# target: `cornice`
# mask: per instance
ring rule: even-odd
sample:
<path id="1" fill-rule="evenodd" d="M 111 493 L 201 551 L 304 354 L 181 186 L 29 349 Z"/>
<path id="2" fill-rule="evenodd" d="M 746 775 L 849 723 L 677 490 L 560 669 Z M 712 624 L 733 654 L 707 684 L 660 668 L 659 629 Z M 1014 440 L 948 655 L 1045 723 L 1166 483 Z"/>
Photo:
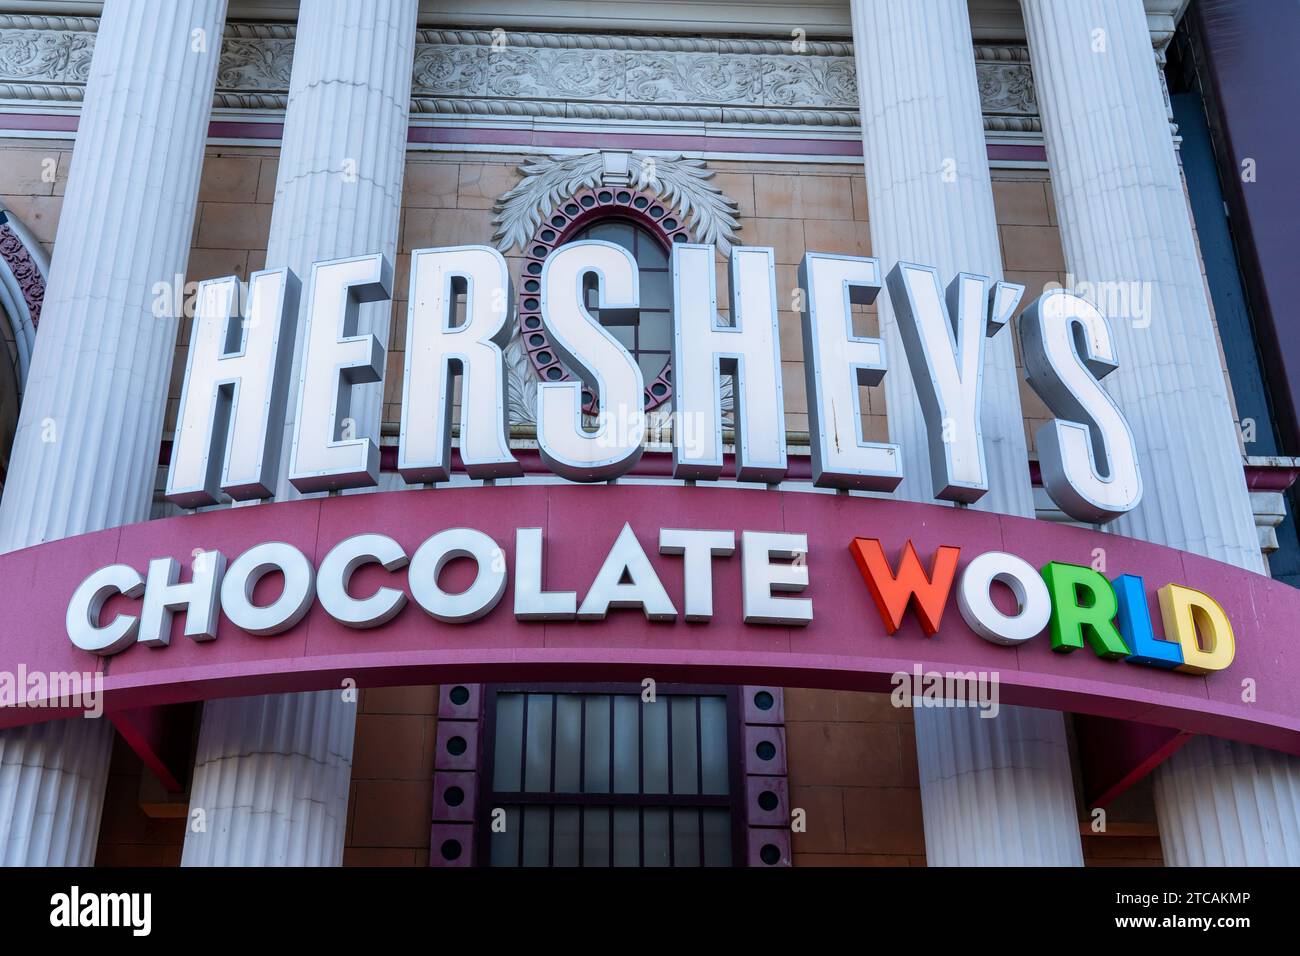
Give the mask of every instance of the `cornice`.
<path id="1" fill-rule="evenodd" d="M 599 5 L 583 0 L 459 0 L 454 5 L 436 0 L 420 0 L 419 25 L 432 29 L 473 29 L 487 24 L 513 30 L 541 30 L 627 34 L 707 36 L 735 33 L 739 24 L 749 36 L 769 36 L 788 40 L 794 30 L 803 30 L 808 39 L 845 40 L 851 35 L 849 0 L 802 0 L 798 3 L 779 0 L 698 0 L 670 3 L 659 0 L 604 0 Z M 966 0 L 975 41 L 1024 43 L 1024 32 L 1019 0 Z M 1 13 L 59 15 L 92 19 L 100 14 L 102 3 L 97 0 L 0 0 Z M 229 0 L 228 18 L 237 21 L 294 22 L 299 7 L 297 0 Z M 1142 0 L 1153 44 L 1160 48 L 1168 41 L 1190 0 Z"/>

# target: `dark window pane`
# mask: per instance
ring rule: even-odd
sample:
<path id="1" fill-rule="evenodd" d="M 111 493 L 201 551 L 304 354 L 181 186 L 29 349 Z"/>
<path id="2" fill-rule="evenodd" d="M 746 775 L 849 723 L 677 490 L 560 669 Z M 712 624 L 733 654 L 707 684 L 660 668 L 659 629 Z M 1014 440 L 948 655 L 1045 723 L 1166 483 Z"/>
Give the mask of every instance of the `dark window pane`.
<path id="1" fill-rule="evenodd" d="M 525 806 L 523 810 L 523 865 L 527 867 L 544 867 L 549 865 L 550 832 L 550 820 L 551 808 L 544 806 Z"/>
<path id="2" fill-rule="evenodd" d="M 669 358 L 667 354 L 639 354 L 638 363 L 642 371 L 644 381 L 647 385 L 661 373 Z"/>
<path id="3" fill-rule="evenodd" d="M 643 727 L 643 781 L 642 792 L 650 794 L 665 794 L 669 792 L 668 782 L 668 722 L 669 698 L 660 698 L 655 702 L 641 704 Z"/>
<path id="4" fill-rule="evenodd" d="M 640 307 L 644 310 L 670 310 L 672 306 L 671 295 L 671 281 L 670 274 L 666 272 L 644 272 L 640 273 Z"/>
<path id="5" fill-rule="evenodd" d="M 525 784 L 524 790 L 530 792 L 544 792 L 551 790 L 552 726 L 553 695 L 547 694 L 528 694 L 528 700 Z"/>
<path id="6" fill-rule="evenodd" d="M 727 794 L 729 790 L 729 778 L 727 762 L 727 718 L 725 698 L 714 696 L 700 697 L 700 729 L 703 781 L 703 792 L 707 794 Z"/>
<path id="7" fill-rule="evenodd" d="M 556 715 L 555 765 L 555 792 L 574 793 L 580 791 L 581 727 L 583 701 L 581 695 L 563 694 L 555 697 Z"/>
<path id="8" fill-rule="evenodd" d="M 611 810 L 606 806 L 583 808 L 583 865 L 590 867 L 608 867 L 610 863 L 610 838 Z"/>
<path id="9" fill-rule="evenodd" d="M 657 240 L 643 230 L 638 230 L 636 255 L 639 267 L 643 270 L 652 269 L 666 270 L 668 266 L 667 254 Z"/>
<path id="10" fill-rule="evenodd" d="M 640 700 L 637 696 L 619 695 L 614 698 L 614 770 L 613 793 L 637 793 L 640 789 L 639 766 L 639 718 Z"/>
<path id="11" fill-rule="evenodd" d="M 584 239 L 601 240 L 614 243 L 634 252 L 633 244 L 636 227 L 629 223 L 617 221 L 596 224 L 580 234 L 579 238 Z"/>
<path id="12" fill-rule="evenodd" d="M 611 699 L 606 695 L 591 695 L 585 700 L 586 722 L 585 745 L 585 778 L 584 793 L 610 793 L 610 767 Z"/>
<path id="13" fill-rule="evenodd" d="M 701 865 L 700 826 L 700 811 L 695 808 L 678 808 L 673 811 L 673 829 L 674 867 L 697 867 Z"/>
<path id="14" fill-rule="evenodd" d="M 696 702 L 695 697 L 670 697 L 669 701 L 672 709 L 672 752 L 673 792 L 677 794 L 699 794 L 699 781 L 697 737 Z"/>
<path id="15" fill-rule="evenodd" d="M 621 808 L 614 808 L 613 818 L 614 866 L 640 866 L 640 811 L 635 808 Z"/>
<path id="16" fill-rule="evenodd" d="M 709 809 L 702 812 L 704 835 L 705 866 L 729 866 L 731 862 L 731 815 L 725 810 Z"/>
<path id="17" fill-rule="evenodd" d="M 660 350 L 667 351 L 672 349 L 672 322 L 670 313 L 643 313 L 638 330 L 638 343 L 640 348 L 648 350 Z"/>
<path id="18" fill-rule="evenodd" d="M 552 865 L 559 867 L 575 867 L 579 865 L 578 850 L 578 833 L 580 818 L 580 808 L 562 806 L 554 808 L 553 857 Z"/>
<path id="19" fill-rule="evenodd" d="M 522 755 L 524 698 L 522 694 L 498 694 L 496 705 L 496 726 L 494 752 L 493 787 L 497 792 L 513 792 L 521 789 L 521 759 Z"/>
<path id="20" fill-rule="evenodd" d="M 519 840 L 521 829 L 521 820 L 518 806 L 504 808 L 505 826 L 504 832 L 492 832 L 490 839 L 490 854 L 491 866 L 514 867 L 518 865 Z M 489 817 L 488 825 L 493 826 L 493 819 Z M 490 813 L 495 814 L 495 807 Z"/>
<path id="21" fill-rule="evenodd" d="M 643 812 L 644 867 L 666 867 L 670 865 L 670 841 L 669 810 L 665 808 L 654 808 L 646 807 Z"/>

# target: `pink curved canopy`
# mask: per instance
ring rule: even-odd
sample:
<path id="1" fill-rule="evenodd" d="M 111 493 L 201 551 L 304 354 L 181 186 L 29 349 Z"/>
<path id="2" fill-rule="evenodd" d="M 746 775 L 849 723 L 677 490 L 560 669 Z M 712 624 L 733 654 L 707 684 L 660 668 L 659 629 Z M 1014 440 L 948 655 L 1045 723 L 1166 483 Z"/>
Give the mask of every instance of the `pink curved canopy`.
<path id="1" fill-rule="evenodd" d="M 919 663 L 925 670 L 998 672 L 1002 702 L 1102 715 L 1229 737 L 1300 754 L 1300 591 L 1228 565 L 1135 540 L 1038 521 L 945 507 L 820 493 L 645 485 L 538 485 L 418 490 L 305 500 L 193 514 L 79 536 L 0 556 L 7 597 L 0 607 L 0 671 L 102 671 L 108 709 L 269 692 L 337 687 L 350 678 L 360 686 L 455 681 L 636 679 L 724 682 L 888 691 L 891 675 Z M 630 522 L 679 611 L 683 606 L 681 558 L 657 554 L 661 527 L 807 532 L 814 621 L 804 628 L 745 625 L 741 616 L 740 555 L 714 561 L 714 618 L 710 623 L 648 622 L 639 610 L 616 610 L 600 622 L 519 622 L 512 613 L 513 579 L 496 610 L 471 624 L 440 624 L 412 602 L 389 624 L 364 632 L 336 624 L 317 603 L 297 627 L 276 637 L 252 637 L 222 619 L 217 639 L 201 645 L 183 636 L 177 614 L 170 647 L 135 646 L 107 660 L 79 650 L 66 637 L 64 619 L 69 597 L 88 573 L 107 564 L 126 563 L 144 573 L 151 558 L 173 556 L 187 568 L 195 550 L 219 549 L 232 558 L 254 544 L 278 539 L 298 546 L 316 563 L 340 540 L 361 532 L 387 533 L 411 552 L 430 535 L 447 527 L 474 527 L 494 537 L 512 562 L 516 527 L 544 528 L 546 589 L 585 593 L 624 522 Z M 1227 670 L 1200 677 L 1098 658 L 1089 651 L 1054 654 L 1045 634 L 1015 649 L 990 644 L 969 630 L 950 597 L 938 635 L 927 639 L 910 612 L 902 629 L 889 636 L 848 550 L 854 536 L 880 538 L 892 562 L 909 538 L 927 567 L 939 544 L 961 546 L 961 566 L 988 549 L 1008 551 L 1039 567 L 1051 560 L 1091 565 L 1097 548 L 1104 548 L 1108 577 L 1130 572 L 1145 578 L 1153 621 L 1161 620 L 1155 590 L 1171 581 L 1207 592 L 1224 606 L 1236 630 L 1237 658 Z M 355 574 L 352 591 L 363 596 L 382 584 L 405 587 L 406 574 L 369 565 Z M 56 710 L 0 708 L 0 726 L 50 719 Z M 467 583 L 471 568 L 452 565 L 442 583 L 451 591 Z M 104 610 L 105 621 L 118 610 L 138 614 L 138 602 L 117 597 Z M 1254 702 L 1242 701 L 1245 679 L 1254 681 Z"/>

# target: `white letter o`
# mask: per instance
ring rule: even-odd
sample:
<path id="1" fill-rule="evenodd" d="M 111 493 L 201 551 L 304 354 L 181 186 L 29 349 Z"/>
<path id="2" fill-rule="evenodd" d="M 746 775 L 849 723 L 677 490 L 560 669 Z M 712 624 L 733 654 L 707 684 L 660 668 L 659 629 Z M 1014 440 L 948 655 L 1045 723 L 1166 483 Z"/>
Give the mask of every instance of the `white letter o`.
<path id="1" fill-rule="evenodd" d="M 957 594 L 960 613 L 971 628 L 984 639 L 1000 645 L 1017 645 L 1039 635 L 1049 622 L 1052 608 L 1049 590 L 1036 568 L 1021 558 L 1002 552 L 983 553 L 970 562 L 962 577 Z M 1010 588 L 1017 600 L 1017 612 L 1009 617 L 997 608 L 991 599 L 990 590 L 994 581 L 999 581 Z"/>
<path id="2" fill-rule="evenodd" d="M 482 617 L 491 611 L 503 596 L 507 584 L 502 550 L 491 537 L 475 529 L 454 528 L 437 533 L 424 542 L 412 556 L 408 569 L 408 582 L 413 599 L 435 619 L 450 623 L 466 623 Z M 438 576 L 445 565 L 457 558 L 471 558 L 477 565 L 475 581 L 464 592 L 451 594 L 442 590 L 437 583 Z"/>
<path id="3" fill-rule="evenodd" d="M 310 562 L 298 548 L 284 542 L 271 542 L 255 546 L 244 552 L 228 568 L 221 585 L 221 603 L 224 614 L 234 625 L 251 634 L 265 636 L 278 634 L 293 628 L 306 614 L 313 600 L 315 572 Z M 269 605 L 262 607 L 252 604 L 252 594 L 257 583 L 266 574 L 278 570 L 284 574 L 284 588 L 280 596 Z"/>

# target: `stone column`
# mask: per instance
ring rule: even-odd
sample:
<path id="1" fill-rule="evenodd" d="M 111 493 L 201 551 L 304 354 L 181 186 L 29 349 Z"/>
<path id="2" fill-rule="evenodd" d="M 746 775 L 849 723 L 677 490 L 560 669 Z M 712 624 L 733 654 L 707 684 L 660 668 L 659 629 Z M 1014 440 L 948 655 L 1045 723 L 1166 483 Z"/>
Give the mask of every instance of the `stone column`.
<path id="1" fill-rule="evenodd" d="M 329 691 L 264 696 L 209 702 L 203 716 L 191 792 L 190 819 L 182 856 L 182 866 L 327 866 L 340 864 L 344 848 L 356 705 L 342 702 L 342 694 Z"/>
<path id="2" fill-rule="evenodd" d="M 291 266 L 306 284 L 314 261 L 380 252 L 396 257 L 418 0 L 316 0 L 301 4 L 267 255 L 267 267 Z M 211 701 L 205 707 L 191 797 L 191 825 L 186 834 L 182 865 L 339 865 L 342 859 L 356 707 L 340 690 Z M 362 306 L 358 328 L 387 342 L 390 302 Z M 298 497 L 287 481 L 295 404 L 290 401 L 276 500 Z M 382 384 L 356 389 L 352 407 L 358 416 L 377 416 L 382 400 Z M 291 380 L 296 380 L 302 347 L 300 323 Z"/>
<path id="3" fill-rule="evenodd" d="M 178 316 L 153 314 L 154 286 L 186 271 L 226 7 L 226 0 L 107 0 L 97 34 L 42 315 L 0 511 L 0 551 L 8 551 L 64 537 L 148 519 L 177 330 Z M 0 861 L 16 865 L 88 865 L 93 863 L 112 740 L 107 720 L 75 720 L 0 732 Z"/>
<path id="4" fill-rule="evenodd" d="M 1097 303 L 1110 318 L 1121 365 L 1104 383 L 1128 418 L 1136 440 L 1146 493 L 1138 508 L 1109 526 L 1115 532 L 1201 554 L 1262 573 L 1264 568 L 1243 475 L 1242 460 L 1151 42 L 1141 0 L 1021 0 L 1067 267 L 1079 289 L 1113 300 Z M 1190 743 L 1157 771 L 1157 810 L 1166 861 L 1177 865 L 1300 863 L 1300 760 L 1238 744 L 1207 740 Z"/>
<path id="5" fill-rule="evenodd" d="M 937 267 L 945 284 L 961 270 L 1001 278 L 1002 268 L 968 14 L 964 0 L 907 5 L 885 0 L 852 0 L 852 11 L 872 249 L 887 272 L 900 258 Z M 927 855 L 930 865 L 1081 865 L 1082 857 L 1064 724 L 1061 713 L 1004 706 L 998 718 L 982 719 L 967 709 L 914 709 Z M 1034 515 L 1016 368 L 1008 329 L 987 343 L 982 418 L 990 490 L 974 508 L 1024 516 Z M 884 294 L 878 299 L 881 330 L 890 364 L 885 381 L 891 440 L 902 445 L 905 478 L 898 493 L 913 500 L 932 501 L 925 426 L 891 305 Z"/>

